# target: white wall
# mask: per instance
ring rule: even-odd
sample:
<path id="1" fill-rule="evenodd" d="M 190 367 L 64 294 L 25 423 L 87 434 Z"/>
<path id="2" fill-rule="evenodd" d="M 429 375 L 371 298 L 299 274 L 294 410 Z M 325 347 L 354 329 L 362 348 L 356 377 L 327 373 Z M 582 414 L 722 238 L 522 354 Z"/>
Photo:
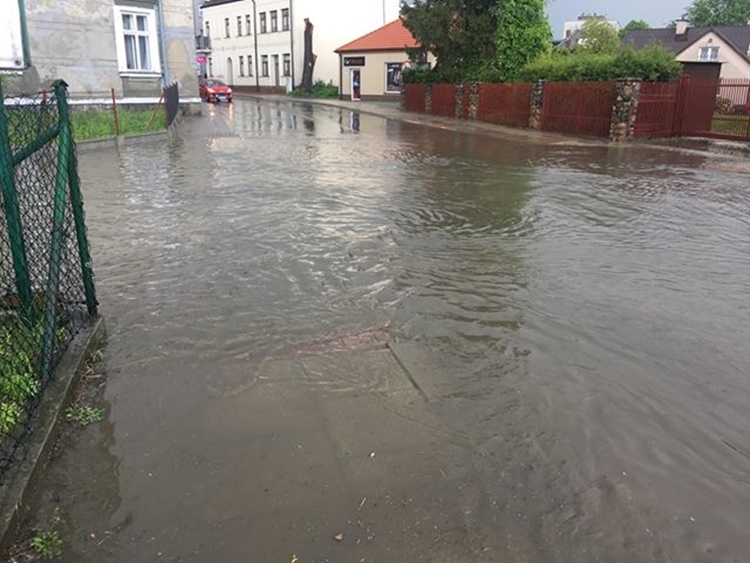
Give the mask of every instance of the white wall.
<path id="1" fill-rule="evenodd" d="M 269 77 L 257 76 L 257 83 L 261 86 L 274 86 L 272 56 L 277 55 L 283 71 L 283 55 L 288 53 L 293 58 L 292 69 L 295 85 L 299 84 L 302 74 L 304 39 L 304 19 L 308 17 L 314 26 L 313 49 L 317 57 L 313 79 L 339 84 L 339 60 L 335 49 L 376 29 L 398 17 L 400 0 L 256 0 L 258 56 L 254 63 L 255 70 L 259 72 L 263 55 L 269 56 Z M 210 24 L 212 47 L 211 57 L 214 77 L 228 79 L 227 58 L 231 58 L 233 62 L 234 83 L 239 85 L 256 86 L 256 76 L 243 76 L 239 76 L 239 56 L 243 56 L 247 68 L 247 56 L 255 56 L 254 36 L 245 34 L 245 16 L 254 14 L 252 0 L 239 0 L 203 10 L 204 34 L 206 21 Z M 285 8 L 291 8 L 291 30 L 282 32 L 281 10 Z M 270 13 L 277 10 L 279 31 L 270 33 Z M 268 33 L 260 34 L 260 16 L 263 12 L 267 14 Z M 236 19 L 238 15 L 243 19 L 243 36 L 237 36 Z M 224 21 L 227 17 L 230 21 L 230 38 L 225 38 Z M 282 76 L 281 85 L 286 83 Z"/>

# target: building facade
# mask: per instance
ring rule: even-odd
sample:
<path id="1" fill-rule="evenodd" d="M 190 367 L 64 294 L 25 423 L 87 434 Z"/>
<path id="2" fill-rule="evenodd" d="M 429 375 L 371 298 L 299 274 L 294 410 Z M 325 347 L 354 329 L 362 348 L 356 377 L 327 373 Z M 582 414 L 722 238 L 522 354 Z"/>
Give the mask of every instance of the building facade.
<path id="1" fill-rule="evenodd" d="M 323 2 L 319 0 L 207 0 L 201 7 L 202 29 L 197 42 L 203 46 L 206 59 L 204 73 L 224 80 L 240 91 L 284 92 L 301 83 L 303 61 L 305 18 L 313 24 L 313 51 L 317 57 L 313 75 L 314 79 L 339 84 L 339 59 L 334 50 L 353 36 L 364 33 L 395 18 L 399 10 L 399 0 L 327 0 Z"/>
<path id="2" fill-rule="evenodd" d="M 704 63 L 721 65 L 720 77 L 727 79 L 750 79 L 750 25 L 736 26 L 690 27 L 686 21 L 678 21 L 675 28 L 662 28 L 630 31 L 625 35 L 623 42 L 636 48 L 642 48 L 652 44 L 660 44 L 675 53 L 675 59 L 684 64 L 693 64 Z"/>
<path id="3" fill-rule="evenodd" d="M 340 58 L 339 91 L 341 99 L 360 100 L 399 100 L 402 86 L 402 72 L 409 63 L 408 49 L 414 49 L 420 46 L 409 30 L 405 28 L 401 19 L 397 19 L 363 36 L 340 47 L 336 50 Z M 434 64 L 434 58 L 430 52 L 427 57 L 427 64 Z"/>
<path id="4" fill-rule="evenodd" d="M 164 85 L 178 81 L 183 100 L 196 99 L 198 82 L 195 61 L 194 27 L 192 0 L 26 0 L 26 16 L 31 59 L 30 67 L 9 79 L 8 92 L 31 93 L 45 88 L 57 78 L 68 82 L 71 98 L 92 99 L 108 98 L 113 88 L 119 98 L 158 98 Z"/>

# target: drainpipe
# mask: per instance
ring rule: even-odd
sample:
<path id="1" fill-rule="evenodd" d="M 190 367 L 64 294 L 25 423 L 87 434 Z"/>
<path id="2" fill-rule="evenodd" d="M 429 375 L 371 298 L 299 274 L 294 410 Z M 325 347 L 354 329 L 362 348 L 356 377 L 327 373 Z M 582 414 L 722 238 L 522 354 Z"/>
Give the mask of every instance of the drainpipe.
<path id="1" fill-rule="evenodd" d="M 170 78 L 167 58 L 166 27 L 164 21 L 164 17 L 163 0 L 156 0 L 157 12 L 157 21 L 160 52 L 159 57 L 162 70 L 162 85 L 165 89 L 170 83 Z"/>
<path id="2" fill-rule="evenodd" d="M 291 71 L 292 89 L 294 89 L 295 83 L 295 66 L 294 43 L 294 21 L 293 4 L 293 0 L 289 0 L 290 20 L 290 47 L 291 67 Z"/>
<path id="3" fill-rule="evenodd" d="M 257 13 L 256 0 L 251 0 L 253 7 L 253 25 L 254 47 L 254 64 L 255 68 L 254 70 L 256 94 L 260 91 L 259 86 L 259 75 L 258 68 L 259 70 L 258 49 L 257 20 Z"/>

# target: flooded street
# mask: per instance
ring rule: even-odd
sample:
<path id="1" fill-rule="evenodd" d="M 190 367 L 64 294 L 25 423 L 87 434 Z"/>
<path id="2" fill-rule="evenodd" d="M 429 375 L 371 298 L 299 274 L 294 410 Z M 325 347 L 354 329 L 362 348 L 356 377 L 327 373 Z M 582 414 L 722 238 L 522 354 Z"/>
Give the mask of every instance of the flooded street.
<path id="1" fill-rule="evenodd" d="M 84 152 L 79 159 L 101 309 L 107 320 L 107 421 L 87 431 L 75 448 L 52 468 L 39 502 L 60 505 L 66 524 L 66 562 L 227 561 L 288 562 L 750 562 L 750 175 L 719 168 L 720 156 L 640 147 L 511 140 L 423 126 L 326 106 L 240 100 L 231 107 L 210 107 L 204 119 L 182 124 L 179 137 L 120 150 Z M 383 349 L 387 340 L 419 389 L 419 398 L 388 379 L 387 396 L 376 409 L 367 397 L 386 397 L 370 379 L 348 378 L 346 358 L 337 379 L 304 363 L 304 383 L 287 374 L 288 387 L 274 386 L 279 363 L 329 350 Z M 392 437 L 367 423 L 394 415 Z M 314 419 L 332 430 L 318 435 Z"/>

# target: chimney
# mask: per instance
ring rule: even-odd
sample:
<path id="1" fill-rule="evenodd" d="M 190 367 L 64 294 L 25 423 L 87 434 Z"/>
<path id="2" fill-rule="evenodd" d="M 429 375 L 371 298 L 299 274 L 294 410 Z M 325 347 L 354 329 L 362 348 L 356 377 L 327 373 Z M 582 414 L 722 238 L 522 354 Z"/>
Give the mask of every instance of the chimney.
<path id="1" fill-rule="evenodd" d="M 688 29 L 688 23 L 685 19 L 681 19 L 677 21 L 676 22 L 676 28 L 675 32 L 677 36 L 685 35 L 687 33 Z"/>

